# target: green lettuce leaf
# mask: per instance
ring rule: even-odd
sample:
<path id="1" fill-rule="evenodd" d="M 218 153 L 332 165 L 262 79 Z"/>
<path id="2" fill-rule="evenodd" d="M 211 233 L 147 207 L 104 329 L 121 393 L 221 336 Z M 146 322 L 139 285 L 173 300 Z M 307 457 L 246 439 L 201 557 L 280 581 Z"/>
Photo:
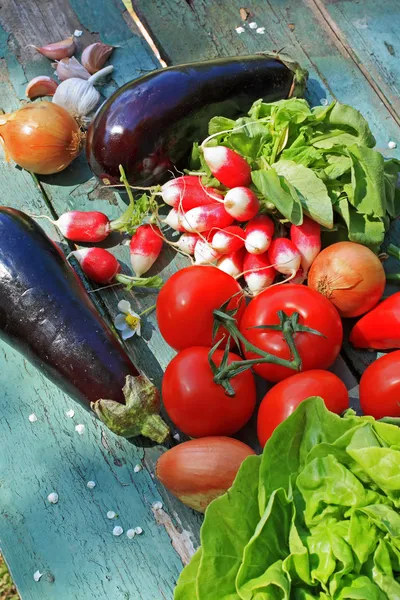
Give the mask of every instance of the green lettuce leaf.
<path id="1" fill-rule="evenodd" d="M 251 173 L 253 183 L 266 200 L 274 204 L 284 217 L 296 225 L 302 224 L 303 220 L 303 216 L 302 205 L 296 191 L 292 185 L 286 181 L 284 177 L 279 177 L 275 169 L 264 170 L 254 171 Z"/>
<path id="2" fill-rule="evenodd" d="M 384 160 L 382 155 L 373 149 L 355 145 L 352 145 L 347 150 L 352 161 L 351 176 L 351 181 L 353 190 L 353 194 L 349 199 L 358 212 L 367 215 L 377 217 L 383 217 L 386 213 L 386 198 L 384 174 Z"/>
<path id="3" fill-rule="evenodd" d="M 352 107 L 336 102 L 325 114 L 323 119 L 318 122 L 318 128 L 316 133 L 310 141 L 310 143 L 319 148 L 331 148 L 336 145 L 342 145 L 347 146 L 355 144 L 372 148 L 375 144 L 375 139 L 371 132 L 368 123 L 361 113 Z"/>
<path id="4" fill-rule="evenodd" d="M 348 240 L 368 246 L 374 251 L 378 250 L 384 240 L 385 232 L 385 226 L 384 222 L 381 218 L 375 217 L 360 213 L 350 205 L 347 199 L 343 197 L 338 200 L 334 207 L 337 212 L 341 215 L 348 229 Z"/>
<path id="5" fill-rule="evenodd" d="M 273 166 L 277 173 L 285 178 L 295 189 L 299 197 L 305 213 L 321 225 L 330 229 L 333 227 L 333 214 L 332 203 L 324 183 L 314 172 L 313 170 L 289 160 L 278 160 Z"/>
<path id="6" fill-rule="evenodd" d="M 193 556 L 189 564 L 182 571 L 178 580 L 174 593 L 174 600 L 198 600 L 197 591 L 197 578 L 201 555 L 201 548 L 199 548 Z"/>

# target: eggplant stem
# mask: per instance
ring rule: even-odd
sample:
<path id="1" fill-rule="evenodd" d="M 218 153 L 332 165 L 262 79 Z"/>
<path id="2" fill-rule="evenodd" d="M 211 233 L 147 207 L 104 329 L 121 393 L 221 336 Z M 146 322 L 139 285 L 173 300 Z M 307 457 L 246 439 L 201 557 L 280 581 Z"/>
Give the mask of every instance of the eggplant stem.
<path id="1" fill-rule="evenodd" d="M 386 280 L 388 281 L 399 282 L 400 280 L 400 273 L 392 273 L 390 274 L 386 274 Z"/>

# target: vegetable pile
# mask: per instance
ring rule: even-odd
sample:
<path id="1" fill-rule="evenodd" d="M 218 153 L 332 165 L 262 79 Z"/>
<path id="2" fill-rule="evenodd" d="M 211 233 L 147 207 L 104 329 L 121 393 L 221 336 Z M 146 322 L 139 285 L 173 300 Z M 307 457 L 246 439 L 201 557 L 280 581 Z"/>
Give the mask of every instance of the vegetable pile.
<path id="1" fill-rule="evenodd" d="M 395 426 L 375 421 L 370 417 L 358 417 L 350 410 L 341 418 L 329 412 L 320 398 L 310 398 L 300 404 L 296 411 L 277 429 L 266 445 L 262 456 L 251 456 L 244 461 L 229 492 L 211 503 L 207 510 L 201 533 L 201 547 L 181 574 L 175 593 L 175 600 L 240 600 L 266 600 L 271 598 L 309 600 L 317 597 L 323 600 L 353 598 L 375 600 L 394 599 L 400 597 L 399 503 L 400 430 Z"/>
<path id="2" fill-rule="evenodd" d="M 301 224 L 303 212 L 326 229 L 335 229 L 338 235 L 377 249 L 382 242 L 390 220 L 400 213 L 400 196 L 396 188 L 397 177 L 400 169 L 400 162 L 394 159 L 385 161 L 380 153 L 373 149 L 375 140 L 366 121 L 357 110 L 349 106 L 334 102 L 328 106 L 319 106 L 311 108 L 304 99 L 293 98 L 270 103 L 259 100 L 254 103 L 247 116 L 234 121 L 223 117 L 214 117 L 208 125 L 211 138 L 207 142 L 207 150 L 204 154 L 196 144 L 192 154 L 193 162 L 192 167 L 201 167 L 201 171 L 215 176 L 206 156 L 213 146 L 221 145 L 235 151 L 245 158 L 251 168 L 251 179 L 256 189 L 262 196 L 262 204 L 266 209 L 271 205 L 293 224 Z"/>

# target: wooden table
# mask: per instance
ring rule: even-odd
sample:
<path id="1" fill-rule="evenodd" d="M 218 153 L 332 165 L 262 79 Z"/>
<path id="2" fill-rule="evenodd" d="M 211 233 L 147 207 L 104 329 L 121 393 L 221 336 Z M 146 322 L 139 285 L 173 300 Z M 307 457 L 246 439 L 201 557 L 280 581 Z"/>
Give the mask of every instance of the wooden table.
<path id="1" fill-rule="evenodd" d="M 200 517 L 169 496 L 154 480 L 153 469 L 161 448 L 143 447 L 116 437 L 47 380 L 10 347 L 0 343 L 0 545 L 23 600 L 123 600 L 171 600 L 176 577 L 198 543 Z M 149 33 L 165 63 L 174 64 L 233 54 L 245 54 L 266 49 L 285 50 L 310 71 L 307 99 L 315 104 L 336 99 L 356 106 L 368 120 L 383 155 L 400 157 L 400 37 L 398 32 L 400 5 L 394 0 L 261 0 L 246 4 L 241 0 L 140 0 L 126 7 L 118 0 L 4 0 L 0 7 L 0 105 L 6 112 L 17 108 L 24 97 L 26 82 L 38 74 L 53 74 L 50 62 L 28 47 L 62 39 L 75 30 L 84 31 L 78 41 L 81 49 L 96 39 L 117 46 L 111 61 L 115 68 L 112 81 L 104 90 L 105 96 L 127 81 L 161 66 L 148 41 Z M 41 177 L 39 190 L 28 173 L 0 161 L 1 202 L 37 215 L 54 217 L 71 208 L 98 209 L 115 218 L 124 206 L 112 191 L 96 185 L 83 156 L 68 169 L 55 177 Z M 153 315 L 147 319 L 142 336 L 126 343 L 131 356 L 158 385 L 172 353 L 158 333 Z M 132 295 L 113 288 L 92 294 L 99 308 L 108 319 L 116 315 L 118 298 L 129 298 L 136 309 L 145 309 L 155 298 L 139 293 Z M 375 354 L 356 353 L 346 346 L 346 357 L 354 373 L 359 374 Z M 140 525 L 144 533 L 130 541 L 125 534 L 117 538 L 111 534 L 116 523 L 126 530 Z M 161 273 L 164 278 L 185 263 L 165 253 Z M 70 248 L 48 221 L 42 220 L 43 228 L 69 252 Z M 240 35 L 235 29 L 243 24 L 239 9 L 245 6 L 250 14 Z M 123 246 L 116 252 L 126 267 L 129 261 L 127 248 Z M 45 499 L 52 490 L 59 494 L 59 503 L 53 506 Z M 391 240 L 399 242 L 400 230 L 392 227 Z M 154 512 L 152 503 L 161 500 L 165 509 Z M 262 34 L 248 26 L 251 21 L 264 28 Z M 74 431 L 76 424 L 85 424 L 83 436 Z M 389 139 L 399 143 L 399 149 L 388 150 Z M 112 509 L 119 517 L 109 521 L 106 515 Z M 44 575 L 36 583 L 32 575 L 38 570 Z M 38 420 L 32 424 L 27 417 L 34 412 Z M 97 482 L 94 490 L 86 487 L 89 480 Z M 347 383 L 351 388 L 355 381 L 347 374 Z M 138 473 L 133 469 L 138 463 L 145 467 Z M 71 408 L 76 414 L 71 418 L 65 415 Z M 395 260 L 389 267 L 396 270 Z"/>

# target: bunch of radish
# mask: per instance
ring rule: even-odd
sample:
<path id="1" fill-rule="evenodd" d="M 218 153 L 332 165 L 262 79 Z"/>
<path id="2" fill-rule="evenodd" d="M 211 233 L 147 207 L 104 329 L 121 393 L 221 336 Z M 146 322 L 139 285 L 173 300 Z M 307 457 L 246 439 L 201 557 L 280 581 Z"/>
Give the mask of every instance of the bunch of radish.
<path id="1" fill-rule="evenodd" d="M 200 176 L 186 175 L 170 180 L 155 192 L 171 208 L 163 223 L 181 234 L 178 240 L 170 244 L 182 253 L 194 257 L 193 263 L 197 265 L 212 264 L 237 279 L 243 277 L 250 294 L 255 295 L 272 285 L 280 273 L 282 282 L 289 281 L 303 284 L 311 264 L 321 249 L 320 226 L 305 216 L 302 225 L 292 225 L 287 237 L 275 237 L 275 221 L 269 216 L 260 212 L 260 201 L 251 187 L 251 168 L 245 159 L 232 150 L 223 146 L 202 147 L 205 160 L 215 178 L 227 189 L 223 191 L 214 187 L 204 185 Z M 86 212 L 72 211 L 61 216 L 55 223 L 67 239 L 76 242 L 89 242 L 96 243 L 104 240 L 113 229 L 113 224 L 104 213 L 93 211 Z M 130 242 L 130 257 L 134 273 L 139 278 L 150 269 L 160 254 L 165 237 L 159 227 L 150 223 L 138 227 Z M 117 281 L 121 265 L 109 251 L 99 248 L 83 248 L 73 253 L 88 277 L 101 284 L 108 284 Z"/>
<path id="2" fill-rule="evenodd" d="M 260 203 L 258 197 L 249 186 L 251 181 L 251 168 L 245 159 L 231 149 L 221 146 L 203 148 L 204 158 L 215 178 L 229 190 L 224 194 L 218 189 L 204 185 L 200 177 L 187 175 L 170 181 L 161 188 L 161 195 L 164 201 L 171 209 L 164 222 L 182 234 L 175 245 L 179 250 L 194 257 L 194 265 L 212 264 L 236 278 L 243 276 L 250 293 L 255 295 L 273 284 L 278 274 L 284 275 L 286 281 L 301 283 L 306 279 L 309 267 L 321 249 L 320 226 L 305 216 L 302 225 L 291 225 L 290 237 L 275 237 L 275 223 L 271 217 L 260 213 Z"/>

